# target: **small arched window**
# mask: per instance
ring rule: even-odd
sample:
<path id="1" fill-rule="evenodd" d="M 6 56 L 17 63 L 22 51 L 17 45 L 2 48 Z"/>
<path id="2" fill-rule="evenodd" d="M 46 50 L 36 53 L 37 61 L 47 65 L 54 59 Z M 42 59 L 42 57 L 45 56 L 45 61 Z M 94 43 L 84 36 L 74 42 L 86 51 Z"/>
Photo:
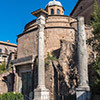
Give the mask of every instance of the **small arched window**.
<path id="1" fill-rule="evenodd" d="M 60 15 L 60 11 L 61 10 L 57 9 L 57 15 Z"/>
<path id="2" fill-rule="evenodd" d="M 54 9 L 51 9 L 51 15 L 54 15 Z"/>
<path id="3" fill-rule="evenodd" d="M 0 49 L 0 53 L 2 53 L 2 49 Z"/>

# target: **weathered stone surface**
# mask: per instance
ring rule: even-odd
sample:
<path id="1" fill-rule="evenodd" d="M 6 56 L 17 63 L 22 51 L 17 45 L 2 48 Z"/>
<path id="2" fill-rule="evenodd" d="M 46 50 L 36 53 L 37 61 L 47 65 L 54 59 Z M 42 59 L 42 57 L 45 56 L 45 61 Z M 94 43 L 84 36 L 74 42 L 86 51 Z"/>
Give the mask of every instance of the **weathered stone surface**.
<path id="1" fill-rule="evenodd" d="M 40 89 L 36 88 L 38 89 L 34 90 L 34 98 L 35 96 L 34 100 L 50 100 L 49 97 L 49 90 L 45 88 L 46 89 Z"/>
<path id="2" fill-rule="evenodd" d="M 75 93 L 75 88 L 78 86 L 79 82 L 78 74 L 77 69 L 77 47 L 76 49 L 77 41 L 77 32 L 76 34 L 74 28 L 76 28 L 77 23 L 73 24 L 73 29 L 70 25 L 71 22 L 75 22 L 76 20 L 72 18 L 70 18 L 66 16 L 48 16 L 46 24 L 46 28 L 44 29 L 45 35 L 45 58 L 47 58 L 48 51 L 52 56 L 52 53 L 57 57 L 58 61 L 51 61 L 49 67 L 45 67 L 47 68 L 46 71 L 46 88 L 48 88 L 50 92 L 50 100 L 54 100 L 55 98 L 58 100 L 59 97 L 60 99 L 65 98 L 65 99 L 69 96 L 67 95 L 72 95 L 72 97 Z M 38 38 L 38 31 L 39 31 L 36 27 L 36 22 L 33 23 L 28 25 L 27 24 L 25 31 L 23 31 L 28 33 L 23 33 L 22 35 L 18 37 L 18 58 L 20 63 L 24 61 L 25 62 L 30 61 L 32 62 L 30 58 L 28 59 L 23 59 L 21 58 L 26 58 L 29 56 L 34 56 L 34 61 L 37 56 Z M 38 77 L 36 64 L 35 63 L 33 60 L 34 64 L 32 68 L 32 63 L 28 64 L 21 65 L 20 67 L 17 67 L 18 74 L 17 75 L 16 88 L 16 92 L 21 92 L 21 84 L 22 86 L 21 79 L 21 73 L 27 71 L 29 71 L 34 74 L 33 75 L 34 79 L 32 90 L 34 90 L 37 86 L 38 81 L 37 78 Z M 88 53 L 87 51 L 88 59 L 88 65 L 90 66 L 89 68 L 91 69 L 91 64 L 95 59 L 95 55 L 93 48 L 91 43 L 91 45 L 87 43 L 87 47 Z M 85 28 L 86 32 L 86 36 L 87 40 L 93 36 L 92 34 L 92 30 L 91 28 L 86 26 Z M 61 17 L 61 22 L 60 20 Z M 35 23 L 35 27 L 34 25 Z M 61 28 L 60 26 L 61 24 Z"/>
<path id="3" fill-rule="evenodd" d="M 78 57 L 79 71 L 79 75 L 80 77 L 79 78 L 80 80 L 79 87 L 83 86 L 81 87 L 86 87 L 84 86 L 88 87 L 89 82 L 88 81 L 88 75 L 87 60 L 87 53 L 86 40 L 86 36 L 84 22 L 84 18 L 83 17 L 79 17 L 77 18 L 78 22 L 78 48 L 77 46 L 78 50 Z"/>
<path id="4" fill-rule="evenodd" d="M 46 66 L 46 86 L 50 91 L 50 100 L 54 100 L 55 99 L 60 100 L 64 98 L 64 99 L 68 99 L 70 94 L 71 95 L 73 96 L 69 98 L 71 99 L 72 98 L 73 98 L 75 94 L 75 88 L 78 84 L 78 78 L 76 65 L 75 60 L 76 62 L 75 58 L 76 54 L 74 53 L 75 47 L 74 43 L 72 42 L 67 41 L 63 40 L 61 42 L 61 48 L 58 50 L 60 51 L 53 54 L 58 58 L 58 61 L 54 60 L 53 61 L 51 60 L 49 65 Z M 73 60 L 72 58 L 73 58 L 74 58 Z"/>
<path id="5" fill-rule="evenodd" d="M 0 94 L 2 94 L 8 92 L 8 91 L 11 92 L 13 91 L 13 74 L 10 72 L 5 72 L 7 73 L 0 74 Z"/>
<path id="6" fill-rule="evenodd" d="M 9 43 L 9 40 L 7 42 L 0 41 L 0 50 L 2 51 L 0 52 L 0 64 L 5 61 L 7 63 L 10 62 L 10 59 L 12 60 L 14 60 L 16 57 L 17 56 L 17 45 L 16 44 Z M 8 61 L 8 58 L 9 58 L 9 61 Z M 10 58 L 9 58 L 10 57 Z"/>
<path id="7" fill-rule="evenodd" d="M 78 61 L 77 52 L 77 47 L 76 49 L 77 43 L 77 32 L 76 34 L 77 26 L 76 19 L 71 18 L 67 16 L 48 16 L 46 20 L 46 23 L 44 31 L 45 35 L 44 39 L 45 45 L 45 58 L 47 58 L 48 54 L 47 56 L 48 52 L 52 57 L 52 54 L 57 57 L 58 61 L 54 61 L 50 63 L 49 67 L 46 67 L 46 88 L 48 88 L 50 91 L 50 100 L 54 100 L 54 98 L 58 99 L 59 98 L 65 98 L 65 99 L 70 95 L 74 96 L 75 92 L 75 88 L 78 86 L 79 82 L 79 78 L 77 68 L 77 59 Z M 24 34 L 24 33 L 20 36 L 18 38 L 18 56 L 19 58 L 26 57 L 32 55 L 36 55 L 35 57 L 37 56 L 38 38 L 38 32 L 39 30 L 35 27 L 37 26 L 35 21 L 31 23 L 30 23 L 26 26 L 26 30 L 23 32 L 27 31 L 28 32 Z M 88 61 L 89 66 L 91 66 L 91 64 L 95 59 L 95 54 L 93 50 L 93 47 L 87 43 L 87 51 L 88 49 L 87 55 L 89 60 Z M 35 62 L 34 65 L 33 70 L 35 70 L 34 73 L 34 88 L 38 87 L 37 86 L 37 76 L 38 78 L 37 72 L 37 68 Z M 92 34 L 92 30 L 90 27 L 86 26 L 85 28 L 86 32 L 86 38 L 87 40 L 93 36 Z M 22 66 L 20 67 L 26 70 L 25 66 Z M 25 46 L 23 46 L 25 41 Z M 89 59 L 90 58 L 92 59 Z"/>
<path id="8" fill-rule="evenodd" d="M 39 27 L 37 28 L 39 28 L 38 35 L 39 33 L 38 42 L 38 86 L 34 91 L 34 100 L 49 100 L 49 91 L 50 90 L 46 89 L 45 84 L 45 66 L 44 55 L 45 51 L 44 50 L 45 46 L 44 39 L 44 32 L 45 20 L 45 16 L 43 14 L 39 13 L 38 12 L 39 15 L 37 19 L 37 23 Z"/>
<path id="9" fill-rule="evenodd" d="M 38 35 L 39 33 L 38 42 L 38 87 L 43 88 L 45 88 L 45 69 L 44 66 L 45 68 L 44 59 L 44 51 L 45 53 L 44 49 L 45 45 L 44 44 L 44 29 L 45 21 L 45 17 L 42 15 L 40 15 L 37 20 L 37 24 L 39 25 L 39 31 Z"/>
<path id="10" fill-rule="evenodd" d="M 61 45 L 61 49 L 59 59 L 59 66 L 60 64 L 59 72 L 60 76 L 58 77 L 62 78 L 60 80 L 60 87 L 63 87 L 61 88 L 63 89 L 60 88 L 60 91 L 59 91 L 62 96 L 64 96 L 65 99 L 66 97 L 67 99 L 68 95 L 73 95 L 74 97 L 75 92 L 75 88 L 78 84 L 78 77 L 77 66 L 76 68 L 77 64 L 76 57 L 77 57 L 77 53 L 75 53 L 76 49 L 76 46 L 74 42 L 70 42 L 63 40 L 62 39 Z"/>
<path id="11" fill-rule="evenodd" d="M 79 80 L 77 68 L 77 59 L 78 61 L 77 52 L 77 47 L 76 49 L 77 43 L 77 24 L 76 19 L 67 16 L 51 15 L 46 18 L 46 24 L 44 30 L 44 39 L 45 51 L 45 58 L 49 57 L 47 56 L 48 52 L 51 56 L 57 57 L 58 61 L 50 61 L 50 65 L 47 65 L 50 67 L 46 67 L 46 83 L 45 81 L 46 86 L 50 91 L 50 100 L 58 99 L 58 98 L 62 99 L 65 98 L 65 100 L 68 96 L 69 95 L 74 95 L 75 93 L 75 89 L 78 85 L 79 84 Z M 33 56 L 34 54 L 34 59 L 35 61 L 38 54 L 38 40 L 39 36 L 38 31 L 39 33 L 38 25 L 36 24 L 36 20 L 33 20 L 33 21 L 27 24 L 23 33 L 18 36 L 18 59 L 25 58 L 29 56 Z M 33 68 L 31 63 L 29 64 L 24 65 L 20 66 L 20 70 L 18 66 L 18 71 L 19 69 L 18 78 L 19 76 L 18 80 L 20 84 L 17 84 L 19 85 L 15 87 L 20 89 L 16 90 L 19 92 L 21 89 L 21 74 L 20 76 L 21 71 L 23 71 L 31 69 L 31 73 L 33 70 L 34 83 L 33 90 L 37 87 L 38 79 L 37 81 L 38 73 L 37 69 L 38 62 L 33 61 Z M 91 45 L 87 43 L 87 51 L 88 49 L 87 55 L 89 60 L 88 61 L 88 65 L 91 66 L 91 64 L 95 59 L 95 53 L 94 53 L 92 45 Z M 93 36 L 92 34 L 92 30 L 90 27 L 86 26 L 85 28 L 86 32 L 86 36 L 87 40 Z M 25 62 L 27 62 L 26 59 Z M 53 52 L 53 56 L 52 54 Z"/>
<path id="12" fill-rule="evenodd" d="M 29 32 L 27 35 L 27 33 L 22 36 L 21 35 L 19 39 L 18 37 L 18 57 L 17 55 L 18 59 L 21 58 L 33 55 L 37 55 L 37 44 L 38 36 L 37 32 L 38 34 L 37 30 L 35 31 Z"/>
<path id="13" fill-rule="evenodd" d="M 48 16 L 48 18 L 46 19 L 45 38 L 45 56 L 47 53 L 60 48 L 60 40 L 64 39 L 70 41 L 74 41 L 75 39 L 75 30 L 71 27 L 70 26 L 70 22 L 72 22 L 76 20 L 74 19 L 73 19 L 67 16 Z M 34 22 L 34 23 L 27 25 L 26 29 L 27 30 L 23 31 L 27 33 L 24 33 L 18 36 L 18 59 L 24 57 L 32 55 L 37 55 L 38 37 L 38 31 L 36 27 L 33 25 L 37 22 Z M 31 30 L 30 28 L 31 26 Z"/>
<path id="14" fill-rule="evenodd" d="M 27 57 L 21 58 L 14 60 L 11 61 L 11 63 L 15 64 L 24 62 L 31 61 L 32 63 L 33 57 L 34 56 L 29 56 Z"/>
<path id="15" fill-rule="evenodd" d="M 76 87 L 76 99 L 79 100 L 89 100 L 90 99 L 90 95 L 89 94 L 90 90 L 88 78 L 88 74 L 87 59 L 87 53 L 86 38 L 85 28 L 84 21 L 84 17 L 77 17 L 78 25 L 77 23 L 78 37 L 78 48 L 77 46 L 78 50 L 78 63 L 79 77 L 79 85 L 77 89 Z"/>

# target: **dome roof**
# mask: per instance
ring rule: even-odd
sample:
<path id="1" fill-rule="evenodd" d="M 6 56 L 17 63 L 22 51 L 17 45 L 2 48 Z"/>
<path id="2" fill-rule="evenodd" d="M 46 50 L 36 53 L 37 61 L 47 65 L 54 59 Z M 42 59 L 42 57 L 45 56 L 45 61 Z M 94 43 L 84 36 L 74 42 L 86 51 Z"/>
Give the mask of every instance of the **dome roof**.
<path id="1" fill-rule="evenodd" d="M 51 6 L 55 5 L 62 6 L 62 4 L 58 1 L 52 0 L 54 1 L 50 1 L 47 5 L 47 6 Z"/>

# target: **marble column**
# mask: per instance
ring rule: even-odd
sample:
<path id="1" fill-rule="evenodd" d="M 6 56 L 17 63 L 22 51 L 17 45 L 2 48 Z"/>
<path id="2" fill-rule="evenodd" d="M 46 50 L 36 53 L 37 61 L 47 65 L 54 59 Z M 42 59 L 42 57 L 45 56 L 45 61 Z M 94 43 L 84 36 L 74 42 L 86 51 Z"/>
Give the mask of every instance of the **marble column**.
<path id="1" fill-rule="evenodd" d="M 38 38 L 38 87 L 40 88 L 42 88 L 40 87 L 45 88 L 45 71 L 44 58 L 44 31 L 45 21 L 45 17 L 41 15 L 40 15 L 37 20 L 38 27 L 39 31 Z"/>
<path id="2" fill-rule="evenodd" d="M 44 10 L 40 10 L 42 9 L 38 10 L 36 14 L 35 12 L 36 16 L 38 12 L 38 16 L 37 20 L 36 21 L 38 25 L 38 86 L 34 91 L 34 100 L 49 100 L 49 91 L 45 86 L 45 70 L 44 55 L 44 45 L 45 47 L 44 42 L 44 33 L 45 21 L 45 17 Z"/>
<path id="3" fill-rule="evenodd" d="M 79 77 L 79 85 L 77 89 L 76 90 L 76 94 L 77 100 L 89 100 L 89 95 L 88 95 L 90 88 L 89 87 L 88 74 L 87 59 L 87 55 L 86 40 L 85 26 L 84 23 L 84 17 L 77 17 L 77 24 L 78 38 L 78 61 L 79 67 L 78 65 Z"/>

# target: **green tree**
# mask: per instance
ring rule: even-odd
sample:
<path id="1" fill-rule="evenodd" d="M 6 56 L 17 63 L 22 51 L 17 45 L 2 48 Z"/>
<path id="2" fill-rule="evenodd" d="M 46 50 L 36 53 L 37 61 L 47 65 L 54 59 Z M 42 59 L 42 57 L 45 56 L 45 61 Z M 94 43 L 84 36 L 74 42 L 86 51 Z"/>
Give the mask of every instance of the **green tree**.
<path id="1" fill-rule="evenodd" d="M 93 32 L 94 36 L 94 37 L 98 42 L 97 46 L 99 44 L 100 45 L 100 8 L 99 8 L 96 0 L 94 2 L 94 11 L 92 15 L 92 19 L 91 24 L 94 30 Z M 100 52 L 100 47 L 98 48 L 98 52 Z"/>
<path id="2" fill-rule="evenodd" d="M 93 93 L 96 94 L 100 94 L 100 8 L 99 8 L 96 0 L 94 2 L 94 11 L 92 17 L 91 26 L 92 26 L 94 30 L 93 29 L 94 39 L 96 42 L 95 47 L 96 52 L 97 50 L 97 56 L 94 66 L 94 70 L 96 74 L 96 78 L 94 82 L 93 89 Z"/>
<path id="3" fill-rule="evenodd" d="M 0 66 L 0 74 L 4 72 L 6 69 L 6 62 L 5 61 L 1 63 Z"/>
<path id="4" fill-rule="evenodd" d="M 4 60 L 0 65 L 0 74 L 2 74 L 3 73 L 11 70 L 11 64 L 9 64 L 9 69 L 6 69 L 6 66 L 7 64 Z"/>

